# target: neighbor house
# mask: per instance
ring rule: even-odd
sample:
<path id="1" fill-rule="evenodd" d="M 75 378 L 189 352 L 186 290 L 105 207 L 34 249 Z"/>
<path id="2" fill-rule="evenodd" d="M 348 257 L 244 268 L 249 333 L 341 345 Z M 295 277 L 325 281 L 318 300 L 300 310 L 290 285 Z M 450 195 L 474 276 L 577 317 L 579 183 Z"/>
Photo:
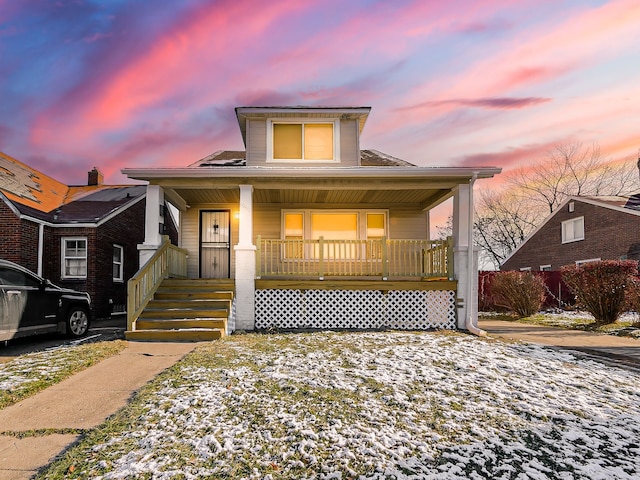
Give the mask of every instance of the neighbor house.
<path id="1" fill-rule="evenodd" d="M 173 323 L 183 317 L 207 318 L 203 304 L 184 305 L 184 312 L 164 302 L 180 288 L 200 289 L 182 297 L 203 300 L 217 290 L 229 290 L 235 300 L 229 310 L 230 330 L 322 328 L 396 328 L 400 329 L 475 328 L 477 267 L 467 261 L 474 248 L 469 244 L 474 180 L 492 177 L 501 171 L 493 167 L 421 167 L 374 150 L 361 150 L 360 137 L 370 112 L 370 107 L 240 107 L 235 110 L 246 151 L 220 151 L 182 168 L 126 168 L 122 172 L 132 179 L 148 181 L 145 243 L 139 247 L 144 260 L 152 258 L 138 278 L 144 278 L 144 287 L 136 283 L 131 287 L 128 338 L 162 338 L 151 333 L 161 327 L 173 330 L 165 338 L 176 338 L 182 327 L 195 331 L 193 338 L 203 338 L 204 322 Z M 182 261 L 171 271 L 157 227 L 166 199 L 180 211 L 179 250 L 173 248 L 169 262 Z M 429 210 L 453 197 L 453 236 L 448 240 L 429 239 Z M 164 276 L 182 276 L 192 280 L 166 280 L 160 294 L 153 294 Z M 163 262 L 159 276 L 150 281 L 148 269 Z M 191 334 L 182 332 L 181 338 L 188 339 Z"/>
<path id="2" fill-rule="evenodd" d="M 69 186 L 46 175 L 5 154 L 0 153 L 0 258 L 15 262 L 61 286 L 88 292 L 92 299 L 93 315 L 99 318 L 125 313 L 127 280 L 139 269 L 139 257 L 137 245 L 144 241 L 146 185 L 103 185 L 103 175 L 95 168 L 89 172 L 87 185 Z M 177 240 L 176 226 L 167 221 L 166 231 Z"/>
<path id="3" fill-rule="evenodd" d="M 569 198 L 524 240 L 501 265 L 500 270 L 542 271 L 557 270 L 566 265 L 577 265 L 600 260 L 640 259 L 640 194 L 630 196 L 574 196 Z"/>

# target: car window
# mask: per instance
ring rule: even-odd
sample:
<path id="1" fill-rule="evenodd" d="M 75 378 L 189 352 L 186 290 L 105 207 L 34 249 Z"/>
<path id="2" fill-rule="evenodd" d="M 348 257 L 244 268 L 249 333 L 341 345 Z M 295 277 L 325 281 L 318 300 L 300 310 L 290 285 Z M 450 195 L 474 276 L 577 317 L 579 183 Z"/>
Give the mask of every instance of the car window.
<path id="1" fill-rule="evenodd" d="M 12 286 L 16 286 L 39 287 L 39 280 L 23 272 L 4 267 L 0 267 L 0 284 L 5 285 Z"/>

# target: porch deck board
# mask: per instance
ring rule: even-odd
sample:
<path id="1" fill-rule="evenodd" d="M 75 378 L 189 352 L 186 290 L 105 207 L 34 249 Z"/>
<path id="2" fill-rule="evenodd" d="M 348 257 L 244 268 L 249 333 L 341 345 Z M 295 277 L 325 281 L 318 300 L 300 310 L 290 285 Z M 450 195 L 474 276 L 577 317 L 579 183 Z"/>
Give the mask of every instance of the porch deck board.
<path id="1" fill-rule="evenodd" d="M 359 280 L 352 279 L 344 280 L 337 279 L 315 280 L 309 280 L 257 279 L 255 285 L 257 290 L 268 289 L 322 290 L 376 290 L 386 292 L 393 290 L 450 290 L 457 291 L 457 281 L 453 280 Z"/>

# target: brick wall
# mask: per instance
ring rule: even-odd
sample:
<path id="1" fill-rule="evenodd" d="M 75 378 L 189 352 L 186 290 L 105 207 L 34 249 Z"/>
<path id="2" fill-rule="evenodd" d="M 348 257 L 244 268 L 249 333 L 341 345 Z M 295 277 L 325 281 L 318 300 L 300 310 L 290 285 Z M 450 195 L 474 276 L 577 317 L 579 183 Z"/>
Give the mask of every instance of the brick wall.
<path id="1" fill-rule="evenodd" d="M 7 205 L 4 201 L 0 201 L 0 230 L 0 258 L 18 263 L 21 263 L 21 221 Z"/>
<path id="2" fill-rule="evenodd" d="M 574 201 L 575 211 L 570 213 L 566 205 L 561 209 L 509 259 L 501 266 L 501 270 L 518 270 L 529 266 L 533 270 L 539 270 L 541 265 L 551 265 L 551 270 L 557 270 L 564 265 L 573 264 L 577 261 L 598 258 L 605 260 L 618 260 L 622 258 L 640 259 L 640 216 L 617 211 L 612 209 L 582 202 Z M 585 239 L 578 241 L 562 244 L 561 224 L 564 221 L 576 218 L 584 216 Z"/>
<path id="3" fill-rule="evenodd" d="M 18 216 L 2 201 L 0 201 L 0 258 L 17 263 L 37 273 L 38 224 L 27 220 L 20 220 Z"/>
<path id="4" fill-rule="evenodd" d="M 144 227 L 145 201 L 142 200 L 97 228 L 46 228 L 45 264 L 44 268 L 45 276 L 61 286 L 88 292 L 91 296 L 93 313 L 96 318 L 108 318 L 112 312 L 113 305 L 126 305 L 127 281 L 137 272 L 139 265 L 137 245 L 144 242 Z M 61 246 L 63 237 L 86 237 L 88 245 L 88 266 L 87 279 L 61 279 L 62 269 Z M 124 248 L 124 282 L 113 281 L 113 244 L 118 244 Z"/>

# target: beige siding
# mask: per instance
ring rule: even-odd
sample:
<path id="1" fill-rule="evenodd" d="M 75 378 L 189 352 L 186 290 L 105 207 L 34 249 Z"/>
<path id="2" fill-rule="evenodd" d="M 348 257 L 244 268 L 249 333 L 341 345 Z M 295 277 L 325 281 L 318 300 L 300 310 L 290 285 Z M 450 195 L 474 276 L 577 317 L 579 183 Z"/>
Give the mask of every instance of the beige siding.
<path id="1" fill-rule="evenodd" d="M 390 208 L 389 213 L 389 231 L 391 239 L 426 239 L 427 223 L 425 214 L 420 209 L 410 208 Z M 294 205 L 275 204 L 267 205 L 261 204 L 254 206 L 254 236 L 260 235 L 264 238 L 273 239 L 281 238 L 281 210 L 286 209 L 316 209 L 311 205 Z M 365 205 L 334 205 L 327 209 L 333 210 L 340 209 L 347 209 L 360 210 L 370 208 Z M 380 206 L 370 207 L 379 211 Z"/>
<path id="2" fill-rule="evenodd" d="M 232 247 L 237 244 L 239 233 L 238 229 L 239 223 L 234 214 L 238 209 L 238 205 L 220 204 L 194 205 L 182 215 L 181 236 L 182 247 L 188 250 L 187 271 L 188 278 L 199 278 L 199 233 L 200 211 L 205 210 L 231 210 L 231 277 L 235 278 L 235 253 Z M 389 231 L 391 239 L 426 239 L 426 216 L 420 209 L 399 207 L 389 209 Z M 254 240 L 260 234 L 263 238 L 274 239 L 281 238 L 281 210 L 286 209 L 314 209 L 313 205 L 254 204 Z M 367 209 L 366 205 L 332 205 L 329 209 Z M 377 205 L 376 210 L 381 208 Z"/>
<path id="3" fill-rule="evenodd" d="M 246 136 L 247 148 L 247 166 L 265 165 L 266 161 L 266 120 L 251 120 L 247 122 L 247 132 Z"/>
<path id="4" fill-rule="evenodd" d="M 238 211 L 238 205 L 218 204 L 209 204 L 205 205 L 194 205 L 182 215 L 181 236 L 181 246 L 188 251 L 187 268 L 187 274 L 188 278 L 199 278 L 199 232 L 200 212 L 203 210 L 230 210 L 231 232 L 231 257 L 230 266 L 231 278 L 235 278 L 235 254 L 233 247 L 238 241 L 238 231 L 239 223 L 234 214 Z"/>
<path id="5" fill-rule="evenodd" d="M 358 130 L 358 122 L 355 120 L 342 120 L 340 123 L 340 141 L 341 159 L 340 166 L 359 166 L 359 153 Z"/>
<path id="6" fill-rule="evenodd" d="M 401 208 L 393 208 L 389 210 L 389 231 L 391 239 L 427 239 L 427 227 L 426 214 L 419 209 Z"/>
<path id="7" fill-rule="evenodd" d="M 256 119 L 247 121 L 247 132 L 246 136 L 247 148 L 247 165 L 252 166 L 274 165 L 266 163 L 267 153 L 266 149 L 267 143 L 267 119 L 255 120 Z M 359 161 L 358 122 L 355 120 L 342 120 L 340 123 L 340 145 L 341 163 L 325 163 L 321 164 L 327 168 L 342 166 L 357 166 Z M 286 165 L 295 166 L 308 166 L 308 163 L 289 163 Z M 311 165 L 318 167 L 317 163 Z"/>

